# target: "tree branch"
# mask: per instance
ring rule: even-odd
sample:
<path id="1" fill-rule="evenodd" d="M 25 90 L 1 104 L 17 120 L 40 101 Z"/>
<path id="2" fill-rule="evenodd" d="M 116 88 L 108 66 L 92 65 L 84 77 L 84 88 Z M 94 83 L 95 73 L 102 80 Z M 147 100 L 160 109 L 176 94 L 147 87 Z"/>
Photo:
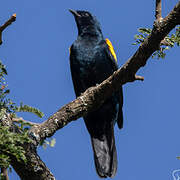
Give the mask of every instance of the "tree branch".
<path id="1" fill-rule="evenodd" d="M 27 164 L 23 161 L 19 162 L 16 158 L 11 156 L 11 164 L 14 169 L 18 175 L 19 175 L 22 180 L 55 180 L 55 178 L 45 164 L 38 155 L 36 150 L 37 148 L 38 147 L 31 143 L 32 144 L 25 144 L 23 147 L 25 151 L 25 155 L 27 160 Z"/>
<path id="2" fill-rule="evenodd" d="M 162 12 L 161 8 L 161 4 L 162 4 L 161 0 L 156 0 L 156 4 L 155 15 L 157 21 L 160 22 L 162 19 L 162 13 L 160 12 Z"/>
<path id="3" fill-rule="evenodd" d="M 2 43 L 2 33 L 8 26 L 12 24 L 12 21 L 13 23 L 16 19 L 16 14 L 13 14 L 10 19 L 5 22 L 1 27 L 0 25 L 0 46 Z"/>
<path id="4" fill-rule="evenodd" d="M 11 164 L 14 169 L 18 175 L 19 175 L 22 180 L 27 180 L 31 179 L 36 180 L 55 180 L 55 178 L 48 168 L 47 168 L 45 164 L 38 155 L 36 150 L 37 148 L 36 140 L 35 142 L 32 137 L 32 142 L 23 144 L 22 148 L 23 148 L 25 152 L 25 156 L 27 160 L 27 163 L 22 160 L 22 161 L 17 160 L 15 156 L 11 154 L 9 154 L 9 156 L 11 160 Z M 0 124 L 2 124 L 3 126 L 7 126 L 11 129 L 9 130 L 16 133 L 21 133 L 21 131 L 19 129 L 13 122 L 10 114 L 5 113 L 1 119 L 0 120 Z"/>
<path id="5" fill-rule="evenodd" d="M 12 121 L 18 123 L 22 123 L 32 126 L 37 125 L 40 123 L 36 123 L 29 121 L 25 120 L 21 117 L 17 118 L 12 118 Z"/>
<path id="6" fill-rule="evenodd" d="M 137 75 L 135 75 L 135 80 L 137 80 L 144 81 L 144 77 Z"/>

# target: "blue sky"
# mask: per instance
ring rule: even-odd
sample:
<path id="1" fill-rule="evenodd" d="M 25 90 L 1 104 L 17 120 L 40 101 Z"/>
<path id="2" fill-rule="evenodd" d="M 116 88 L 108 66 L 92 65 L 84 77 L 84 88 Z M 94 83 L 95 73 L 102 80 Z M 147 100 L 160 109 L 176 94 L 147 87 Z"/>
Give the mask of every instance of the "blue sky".
<path id="1" fill-rule="evenodd" d="M 10 26 L 3 34 L 3 44 L 0 48 L 0 58 L 7 67 L 9 74 L 7 79 L 9 87 L 11 90 L 10 98 L 18 103 L 23 102 L 26 104 L 37 107 L 46 114 L 43 119 L 39 119 L 35 116 L 26 113 L 20 114 L 24 119 L 31 120 L 35 122 L 41 122 L 57 111 L 63 105 L 71 101 L 75 98 L 70 74 L 69 61 L 69 48 L 77 36 L 77 30 L 73 16 L 68 11 L 69 8 L 74 9 L 87 10 L 97 17 L 101 24 L 104 37 L 108 37 L 113 44 L 118 58 L 119 65 L 122 65 L 136 51 L 137 47 L 132 45 L 134 36 L 137 32 L 137 28 L 142 27 L 152 27 L 154 16 L 154 10 L 155 2 L 151 0 L 147 1 L 140 0 L 136 1 L 125 1 L 69 0 L 63 1 L 55 0 L 51 1 L 45 0 L 17 1 L 5 0 L 1 2 L 0 11 L 0 21 L 1 23 L 8 19 L 13 13 L 17 13 L 17 21 Z M 144 179 L 148 180 L 157 179 L 173 179 L 172 175 L 172 171 L 180 168 L 180 161 L 176 157 L 180 154 L 179 131 L 180 124 L 179 117 L 180 86 L 179 81 L 179 69 L 180 65 L 178 48 L 173 48 L 167 54 L 166 58 L 162 60 L 150 59 L 145 67 L 137 73 L 145 77 L 145 81 L 131 83 L 124 85 L 124 127 L 121 131 L 115 126 L 116 145 L 118 153 L 118 170 L 114 180 L 139 180 Z M 53 173 L 57 180 L 69 180 L 73 179 L 84 180 L 98 180 L 99 178 L 95 171 L 91 146 L 90 139 L 82 119 L 80 119 L 59 130 L 54 136 L 57 142 L 54 148 L 49 147 L 45 150 L 39 147 L 38 151 L 42 159 Z M 171 1 L 165 0 L 163 3 L 163 16 L 171 10 L 178 0 Z M 19 178 L 14 172 L 10 174 L 10 180 L 19 180 Z"/>

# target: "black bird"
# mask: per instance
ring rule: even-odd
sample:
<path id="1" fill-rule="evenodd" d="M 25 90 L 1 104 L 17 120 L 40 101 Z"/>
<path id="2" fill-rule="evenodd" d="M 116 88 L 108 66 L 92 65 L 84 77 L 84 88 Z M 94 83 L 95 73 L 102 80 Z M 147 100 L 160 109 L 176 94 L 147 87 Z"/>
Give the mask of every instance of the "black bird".
<path id="1" fill-rule="evenodd" d="M 70 65 L 72 78 L 75 92 L 76 96 L 78 96 L 82 93 L 88 88 L 100 83 L 111 75 L 115 71 L 118 69 L 117 61 L 115 52 L 111 43 L 108 39 L 104 39 L 99 23 L 96 18 L 86 11 L 79 11 L 69 10 L 74 16 L 77 25 L 78 31 L 78 36 L 76 41 L 72 45 L 70 49 Z M 99 176 L 103 178 L 109 177 L 113 177 L 116 173 L 117 167 L 117 154 L 115 145 L 114 132 L 114 126 L 117 121 L 117 123 L 119 128 L 122 128 L 123 124 L 123 115 L 122 111 L 123 101 L 122 86 L 121 89 L 113 94 L 110 98 L 108 98 L 100 108 L 93 112 L 89 113 L 84 117 L 83 117 L 88 131 L 90 135 L 94 153 L 94 158 L 95 162 L 96 170 Z"/>

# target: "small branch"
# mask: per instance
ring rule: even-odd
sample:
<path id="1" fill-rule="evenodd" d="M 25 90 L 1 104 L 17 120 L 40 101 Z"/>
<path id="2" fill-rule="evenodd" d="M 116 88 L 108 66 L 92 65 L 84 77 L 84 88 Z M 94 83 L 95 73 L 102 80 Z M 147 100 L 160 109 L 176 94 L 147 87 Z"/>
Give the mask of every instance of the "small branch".
<path id="1" fill-rule="evenodd" d="M 0 46 L 2 43 L 2 33 L 8 26 L 12 24 L 12 21 L 13 23 L 16 19 L 16 14 L 13 14 L 9 20 L 5 22 L 1 27 L 0 25 Z"/>
<path id="2" fill-rule="evenodd" d="M 1 173 L 3 177 L 4 180 L 9 180 L 8 173 L 8 172 L 7 168 L 1 168 Z"/>
<path id="3" fill-rule="evenodd" d="M 135 76 L 135 80 L 137 80 L 144 81 L 144 77 L 136 75 Z"/>
<path id="4" fill-rule="evenodd" d="M 156 0 L 156 4 L 155 15 L 157 22 L 162 22 L 160 21 L 164 18 L 162 18 L 162 14 L 161 3 L 162 5 L 161 0 Z"/>
<path id="5" fill-rule="evenodd" d="M 161 41 L 160 46 L 162 45 L 167 46 L 171 45 L 169 44 L 171 43 L 168 43 L 165 39 Z"/>
<path id="6" fill-rule="evenodd" d="M 38 125 L 39 125 L 39 123 L 35 123 L 30 121 L 25 120 L 21 117 L 19 118 L 12 118 L 12 121 L 18 123 L 23 123 L 31 126 Z"/>
<path id="7" fill-rule="evenodd" d="M 156 4 L 155 15 L 156 20 L 155 23 L 157 24 L 161 22 L 162 22 L 163 18 L 162 17 L 162 4 L 161 0 L 156 0 Z M 161 45 L 168 46 L 169 46 L 169 44 L 165 39 L 165 37 L 161 42 L 159 46 L 159 49 L 161 49 Z"/>

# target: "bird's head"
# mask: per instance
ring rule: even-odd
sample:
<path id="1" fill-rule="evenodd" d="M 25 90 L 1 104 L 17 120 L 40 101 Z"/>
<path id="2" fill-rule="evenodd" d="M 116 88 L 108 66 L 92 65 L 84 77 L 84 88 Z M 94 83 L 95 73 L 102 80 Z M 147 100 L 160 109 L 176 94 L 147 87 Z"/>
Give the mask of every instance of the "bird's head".
<path id="1" fill-rule="evenodd" d="M 72 13 L 75 19 L 78 29 L 79 36 L 82 33 L 87 33 L 85 32 L 90 33 L 90 32 L 93 33 L 101 33 L 101 30 L 100 25 L 95 16 L 93 16 L 87 11 L 83 11 L 77 10 L 77 11 L 69 9 L 71 10 L 68 10 Z"/>

